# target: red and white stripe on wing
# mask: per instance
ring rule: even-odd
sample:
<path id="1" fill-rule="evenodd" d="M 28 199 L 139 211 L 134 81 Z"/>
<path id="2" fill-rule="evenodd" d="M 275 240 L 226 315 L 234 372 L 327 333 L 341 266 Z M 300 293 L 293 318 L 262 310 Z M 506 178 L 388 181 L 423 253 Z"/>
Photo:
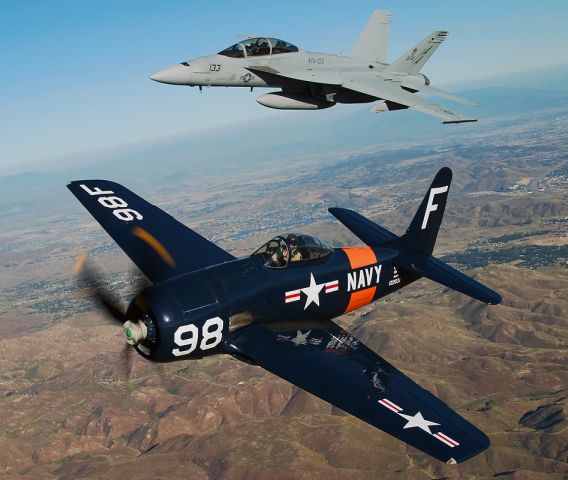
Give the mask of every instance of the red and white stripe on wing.
<path id="1" fill-rule="evenodd" d="M 459 443 L 454 440 L 441 432 L 439 432 L 432 435 L 447 445 L 453 448 L 459 445 Z"/>
<path id="2" fill-rule="evenodd" d="M 403 409 L 392 402 L 385 398 L 382 399 L 378 401 L 378 402 L 390 410 L 396 413 L 400 413 Z"/>
<path id="3" fill-rule="evenodd" d="M 301 296 L 301 290 L 299 289 L 297 290 L 296 290 L 285 292 L 285 303 L 288 303 L 300 300 Z"/>

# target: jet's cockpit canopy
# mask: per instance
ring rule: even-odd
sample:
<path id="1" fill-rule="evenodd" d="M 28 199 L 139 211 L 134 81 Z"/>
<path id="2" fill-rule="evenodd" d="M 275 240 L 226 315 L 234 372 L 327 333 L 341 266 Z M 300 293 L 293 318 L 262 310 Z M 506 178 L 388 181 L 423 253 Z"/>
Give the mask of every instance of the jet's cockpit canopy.
<path id="1" fill-rule="evenodd" d="M 284 268 L 296 262 L 321 259 L 331 254 L 333 249 L 317 238 L 309 235 L 298 233 L 290 233 L 275 237 L 257 250 L 251 256 L 261 258 L 265 266 L 273 268 Z"/>
<path id="2" fill-rule="evenodd" d="M 255 37 L 253 38 L 248 38 L 229 47 L 218 53 L 222 55 L 235 58 L 240 58 L 267 55 L 272 55 L 286 53 L 298 52 L 298 48 L 290 43 L 278 39 L 265 37 Z"/>

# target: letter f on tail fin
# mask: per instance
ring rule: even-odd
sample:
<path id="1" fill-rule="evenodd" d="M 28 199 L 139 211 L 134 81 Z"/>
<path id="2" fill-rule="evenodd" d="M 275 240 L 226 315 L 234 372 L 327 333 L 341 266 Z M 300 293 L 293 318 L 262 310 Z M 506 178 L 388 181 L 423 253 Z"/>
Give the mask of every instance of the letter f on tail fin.
<path id="1" fill-rule="evenodd" d="M 444 166 L 436 175 L 419 208 L 406 232 L 401 238 L 401 242 L 416 251 L 430 255 L 432 253 L 443 217 L 452 177 L 452 171 L 448 168 Z"/>

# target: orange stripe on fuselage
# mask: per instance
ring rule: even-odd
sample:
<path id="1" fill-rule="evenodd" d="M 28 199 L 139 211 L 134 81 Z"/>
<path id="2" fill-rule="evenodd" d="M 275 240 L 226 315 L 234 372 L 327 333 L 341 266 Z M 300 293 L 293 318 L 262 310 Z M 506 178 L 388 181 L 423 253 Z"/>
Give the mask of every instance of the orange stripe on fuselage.
<path id="1" fill-rule="evenodd" d="M 372 302 L 374 296 L 376 291 L 376 287 L 372 287 L 366 289 L 355 292 L 352 293 L 350 299 L 349 303 L 344 313 L 348 313 Z"/>
<path id="2" fill-rule="evenodd" d="M 342 249 L 346 254 L 349 260 L 352 271 L 353 270 L 371 265 L 377 264 L 378 260 L 372 248 L 368 247 L 346 247 Z M 376 287 L 373 287 L 351 293 L 350 300 L 348 305 L 344 313 L 350 312 L 370 303 L 372 301 L 376 291 Z"/>
<path id="3" fill-rule="evenodd" d="M 372 265 L 377 263 L 377 258 L 372 248 L 368 247 L 346 247 L 342 249 L 348 257 L 350 264 L 352 270 L 367 266 Z"/>

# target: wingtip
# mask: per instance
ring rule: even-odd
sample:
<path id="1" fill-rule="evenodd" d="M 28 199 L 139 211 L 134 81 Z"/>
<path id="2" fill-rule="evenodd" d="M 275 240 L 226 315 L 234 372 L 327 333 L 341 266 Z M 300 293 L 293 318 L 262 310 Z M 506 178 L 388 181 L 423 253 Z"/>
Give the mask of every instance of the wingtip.
<path id="1" fill-rule="evenodd" d="M 336 217 L 342 213 L 340 212 L 345 212 L 347 209 L 340 207 L 332 207 L 328 208 L 328 210 L 329 213 Z"/>
<path id="2" fill-rule="evenodd" d="M 492 292 L 492 295 L 489 303 L 487 304 L 493 305 L 497 305 L 501 303 L 502 301 L 502 296 L 496 292 Z"/>
<path id="3" fill-rule="evenodd" d="M 484 290 L 477 299 L 488 305 L 499 305 L 502 301 L 502 296 L 498 293 L 483 284 Z"/>
<path id="4" fill-rule="evenodd" d="M 328 212 L 338 219 L 346 214 L 353 213 L 353 211 L 349 210 L 349 209 L 341 207 L 330 207 L 329 209 L 328 207 Z"/>
<path id="5" fill-rule="evenodd" d="M 479 120 L 477 119 L 460 119 L 458 120 L 451 120 L 443 121 L 442 124 L 452 124 L 471 123 L 476 122 Z"/>

